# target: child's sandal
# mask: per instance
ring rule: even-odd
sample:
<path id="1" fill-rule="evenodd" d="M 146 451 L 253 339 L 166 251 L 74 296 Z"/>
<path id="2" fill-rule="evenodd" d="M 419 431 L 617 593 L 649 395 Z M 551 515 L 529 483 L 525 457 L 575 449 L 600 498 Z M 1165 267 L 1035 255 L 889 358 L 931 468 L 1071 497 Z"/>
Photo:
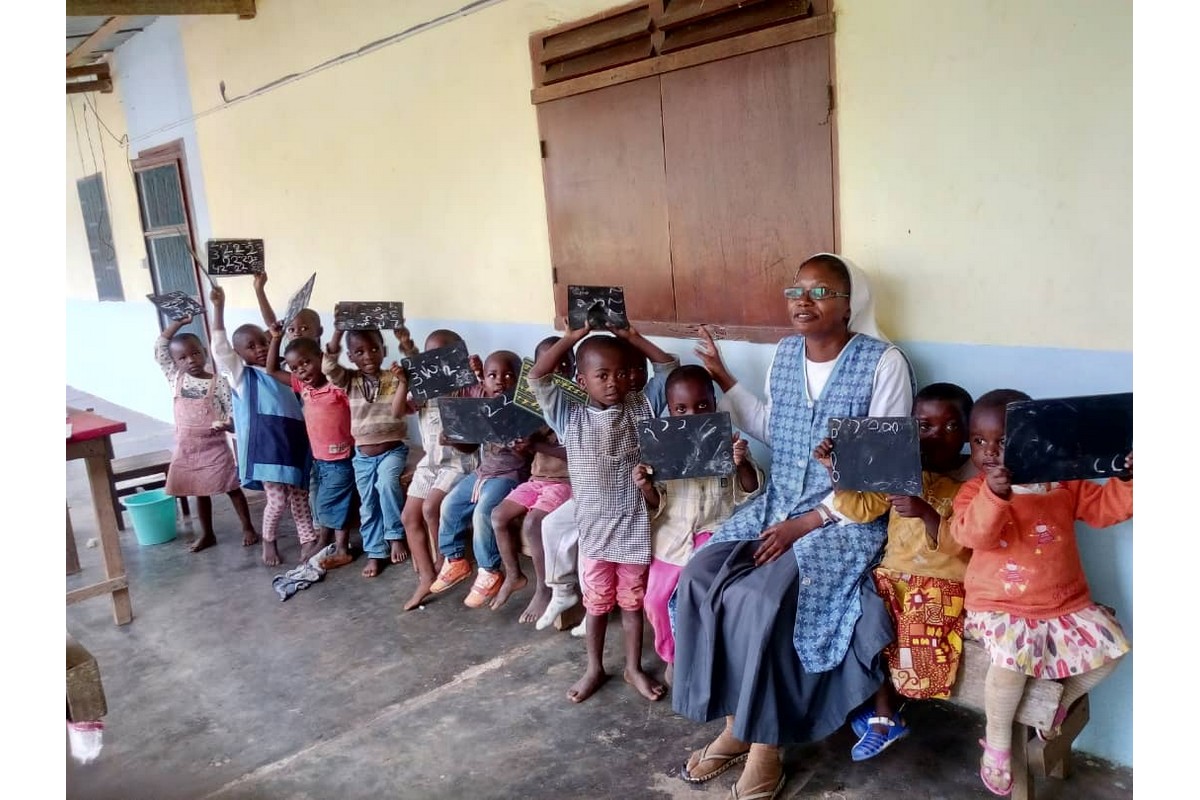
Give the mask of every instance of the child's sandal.
<path id="1" fill-rule="evenodd" d="M 980 776 L 983 783 L 988 790 L 997 796 L 1006 796 L 1011 793 L 1013 781 L 1011 766 L 1011 750 L 1003 750 L 993 747 L 987 743 L 986 739 L 982 739 L 978 742 L 983 746 L 984 752 L 980 764 Z"/>
<path id="2" fill-rule="evenodd" d="M 1069 713 L 1069 709 L 1060 705 L 1056 711 L 1050 730 L 1046 731 L 1039 729 L 1035 729 L 1035 733 L 1040 740 L 1047 741 L 1058 737 L 1061 733 L 1061 725 L 1065 720 Z"/>
<path id="3" fill-rule="evenodd" d="M 907 736 L 910 730 L 897 715 L 895 719 L 884 716 L 870 716 L 867 720 L 867 727 L 857 743 L 851 749 L 852 761 L 863 761 L 877 756 L 895 742 Z M 875 725 L 885 726 L 888 730 L 884 735 L 873 730 Z"/>

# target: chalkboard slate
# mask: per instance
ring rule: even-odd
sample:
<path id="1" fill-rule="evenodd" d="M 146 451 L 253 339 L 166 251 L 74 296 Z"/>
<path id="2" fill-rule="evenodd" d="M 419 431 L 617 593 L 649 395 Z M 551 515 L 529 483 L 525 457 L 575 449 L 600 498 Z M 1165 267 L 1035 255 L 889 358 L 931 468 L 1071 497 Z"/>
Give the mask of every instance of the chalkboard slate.
<path id="1" fill-rule="evenodd" d="M 917 423 L 914 417 L 835 417 L 829 419 L 829 434 L 834 443 L 832 458 L 834 487 L 841 490 L 864 491 L 920 497 L 923 493 Z"/>
<path id="2" fill-rule="evenodd" d="M 405 325 L 402 302 L 352 301 L 344 301 L 336 304 L 334 309 L 335 329 L 344 331 L 373 329 L 382 330 L 397 330 Z"/>
<path id="3" fill-rule="evenodd" d="M 651 467 L 655 481 L 730 475 L 734 471 L 731 421 L 728 412 L 649 419 L 638 423 L 638 439 L 641 452 L 641 462 Z"/>
<path id="4" fill-rule="evenodd" d="M 265 269 L 265 258 L 264 243 L 262 239 L 210 239 L 207 244 L 207 272 L 211 275 L 248 275 L 262 273 Z"/>
<path id="5" fill-rule="evenodd" d="M 452 393 L 456 390 L 479 382 L 471 368 L 465 343 L 460 343 L 432 350 L 402 359 L 401 365 L 408 377 L 409 390 L 417 402 L 425 402 L 433 398 Z"/>
<path id="6" fill-rule="evenodd" d="M 281 320 L 285 327 L 303 309 L 308 306 L 315 281 L 316 273 L 314 272 L 306 282 L 292 297 L 289 302 L 285 316 Z"/>
<path id="7" fill-rule="evenodd" d="M 1133 429 L 1133 393 L 1111 394 L 1037 400 L 1010 403 L 1006 410 L 1006 438 L 1004 459 L 1012 484 L 1022 484 L 1120 476 L 1125 475 L 1124 459 L 1132 449 Z"/>
<path id="8" fill-rule="evenodd" d="M 206 309 L 196 299 L 180 291 L 174 291 L 159 295 L 151 294 L 146 297 L 170 319 L 174 321 L 204 313 Z"/>
<path id="9" fill-rule="evenodd" d="M 438 401 L 438 409 L 443 431 L 449 440 L 460 443 L 495 443 L 506 444 L 517 439 L 527 438 L 543 427 L 544 423 L 521 410 L 514 404 L 512 394 L 489 398 L 443 398 Z"/>
<path id="10" fill-rule="evenodd" d="M 515 388 L 514 403 L 520 408 L 540 418 L 544 416 L 543 412 L 529 384 L 528 375 L 535 362 L 531 359 L 526 358 L 522 360 L 522 368 Z M 564 390 L 571 401 L 586 405 L 589 399 L 585 390 L 573 381 L 554 372 L 551 376 L 551 381 Z"/>
<path id="11" fill-rule="evenodd" d="M 589 321 L 593 322 L 594 326 L 602 329 L 609 325 L 619 328 L 629 328 L 629 322 L 626 310 L 623 287 L 608 287 L 569 285 L 567 297 L 569 328 L 575 330 L 587 327 Z"/>

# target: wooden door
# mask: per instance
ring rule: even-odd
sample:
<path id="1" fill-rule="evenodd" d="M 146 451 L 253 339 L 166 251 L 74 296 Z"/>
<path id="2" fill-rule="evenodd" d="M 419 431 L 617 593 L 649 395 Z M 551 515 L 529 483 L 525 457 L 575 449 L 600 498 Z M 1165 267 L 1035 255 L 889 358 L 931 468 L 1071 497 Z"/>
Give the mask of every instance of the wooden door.
<path id="1" fill-rule="evenodd" d="M 788 327 L 783 293 L 801 260 L 812 253 L 834 250 L 833 143 L 828 87 L 830 37 L 818 37 L 664 74 L 660 79 L 676 315 L 681 324 L 737 320 L 747 328 Z"/>
<path id="2" fill-rule="evenodd" d="M 651 77 L 542 104 L 536 109 L 544 152 L 543 166 L 556 311 L 560 317 L 566 313 L 566 285 L 623 285 L 631 321 L 675 321 L 675 317 L 658 77 Z"/>
<path id="3" fill-rule="evenodd" d="M 142 154 L 132 162 L 147 253 L 155 293 L 180 291 L 193 297 L 207 307 L 198 267 L 192 255 L 196 251 L 195 247 L 181 142 L 177 142 Z M 194 333 L 204 340 L 208 339 L 206 316 L 194 320 L 180 331 Z M 170 322 L 160 311 L 160 329 Z"/>

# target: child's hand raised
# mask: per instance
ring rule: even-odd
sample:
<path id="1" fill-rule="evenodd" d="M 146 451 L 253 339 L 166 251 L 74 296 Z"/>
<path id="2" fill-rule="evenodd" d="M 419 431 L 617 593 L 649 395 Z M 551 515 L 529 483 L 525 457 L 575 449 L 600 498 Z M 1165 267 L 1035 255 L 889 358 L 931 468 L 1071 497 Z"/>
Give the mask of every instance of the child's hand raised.
<path id="1" fill-rule="evenodd" d="M 253 284 L 256 292 L 261 292 L 264 288 L 268 279 L 266 270 L 264 269 L 263 271 L 254 275 L 253 280 Z"/>
<path id="2" fill-rule="evenodd" d="M 938 516 L 935 508 L 919 497 L 904 495 L 889 494 L 886 498 L 900 516 L 908 518 L 915 518 L 928 519 L 930 515 Z"/>
<path id="3" fill-rule="evenodd" d="M 832 455 L 834 447 L 832 439 L 827 437 L 822 440 L 814 449 L 813 456 L 815 460 L 827 469 L 832 470 Z"/>
<path id="4" fill-rule="evenodd" d="M 484 365 L 481 359 L 478 355 L 473 354 L 469 356 L 468 361 L 470 368 L 477 378 L 482 379 Z"/>
<path id="5" fill-rule="evenodd" d="M 1011 476 L 1009 470 L 1002 465 L 997 465 L 985 468 L 986 483 L 993 493 L 998 497 L 1002 499 L 1008 499 L 1012 493 Z"/>
<path id="6" fill-rule="evenodd" d="M 733 457 L 734 465 L 739 466 L 745 461 L 748 450 L 748 442 L 740 437 L 739 433 L 733 433 Z"/>
<path id="7" fill-rule="evenodd" d="M 278 320 L 269 326 L 269 332 L 272 339 L 282 339 L 284 332 L 284 325 Z"/>
<path id="8" fill-rule="evenodd" d="M 639 464 L 634 467 L 632 474 L 633 480 L 635 484 L 639 489 L 643 489 L 652 483 L 652 468 L 645 464 Z"/>
<path id="9" fill-rule="evenodd" d="M 223 288 L 214 284 L 211 289 L 210 294 L 210 299 L 215 307 L 223 307 L 225 300 L 225 294 Z"/>

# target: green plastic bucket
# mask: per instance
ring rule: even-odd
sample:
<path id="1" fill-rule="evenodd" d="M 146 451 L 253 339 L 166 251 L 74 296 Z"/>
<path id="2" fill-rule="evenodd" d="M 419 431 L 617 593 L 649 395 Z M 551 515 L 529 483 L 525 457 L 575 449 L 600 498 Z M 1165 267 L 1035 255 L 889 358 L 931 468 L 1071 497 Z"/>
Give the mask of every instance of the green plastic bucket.
<path id="1" fill-rule="evenodd" d="M 141 546 L 160 544 L 176 539 L 176 521 L 175 498 L 167 494 L 164 489 L 154 489 L 121 498 L 121 502 L 130 515 L 138 542 Z"/>

